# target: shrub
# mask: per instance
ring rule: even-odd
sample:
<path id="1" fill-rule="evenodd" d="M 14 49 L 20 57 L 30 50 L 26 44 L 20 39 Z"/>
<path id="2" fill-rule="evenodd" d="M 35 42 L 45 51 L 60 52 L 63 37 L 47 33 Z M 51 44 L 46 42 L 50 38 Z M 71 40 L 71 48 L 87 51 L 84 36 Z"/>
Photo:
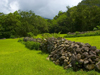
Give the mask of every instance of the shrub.
<path id="1" fill-rule="evenodd" d="M 39 50 L 40 46 L 40 43 L 31 41 L 27 41 L 25 44 L 25 46 L 31 50 L 36 49 L 34 50 Z"/>
<path id="2" fill-rule="evenodd" d="M 61 32 L 57 33 L 55 33 L 49 34 L 51 33 L 46 33 L 42 34 L 42 39 L 47 38 L 53 37 L 57 38 L 61 36 L 60 35 Z"/>
<path id="3" fill-rule="evenodd" d="M 15 36 L 13 35 L 11 35 L 10 38 L 15 38 Z"/>
<path id="4" fill-rule="evenodd" d="M 18 41 L 18 42 L 22 42 L 24 40 L 20 38 Z"/>
<path id="5" fill-rule="evenodd" d="M 77 30 L 75 33 L 76 37 L 79 33 Z"/>
<path id="6" fill-rule="evenodd" d="M 20 42 L 23 44 L 25 44 L 25 41 L 24 43 L 23 38 L 21 38 L 17 41 Z"/>
<path id="7" fill-rule="evenodd" d="M 93 31 L 96 31 L 98 29 L 95 27 L 94 26 Z"/>
<path id="8" fill-rule="evenodd" d="M 29 32 L 27 33 L 28 37 L 33 37 L 34 36 L 32 32 Z"/>
<path id="9" fill-rule="evenodd" d="M 43 34 L 42 35 L 42 39 L 50 37 L 51 37 L 53 36 L 49 33 L 45 33 Z"/>
<path id="10" fill-rule="evenodd" d="M 53 33 L 53 35 L 52 33 L 53 37 L 57 38 L 61 36 L 60 35 L 61 32 L 57 33 Z"/>
<path id="11" fill-rule="evenodd" d="M 100 26 L 98 24 L 97 29 L 100 30 Z"/>

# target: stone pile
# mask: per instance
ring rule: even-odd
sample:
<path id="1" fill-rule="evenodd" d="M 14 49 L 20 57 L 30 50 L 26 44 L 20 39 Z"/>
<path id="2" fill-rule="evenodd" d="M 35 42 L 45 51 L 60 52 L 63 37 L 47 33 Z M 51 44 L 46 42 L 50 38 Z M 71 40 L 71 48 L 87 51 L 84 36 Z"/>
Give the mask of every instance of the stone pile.
<path id="1" fill-rule="evenodd" d="M 42 39 L 39 38 L 35 39 L 31 37 L 25 37 L 24 36 L 23 41 L 27 42 L 28 41 L 38 42 L 41 43 Z"/>
<path id="2" fill-rule="evenodd" d="M 100 61 L 99 63 L 100 58 L 99 53 L 100 55 L 100 50 L 98 50 L 95 46 L 91 46 L 91 45 L 87 43 L 83 44 L 85 43 L 76 42 L 72 42 L 67 40 L 63 38 L 50 38 L 46 39 L 46 40 L 45 44 L 42 45 L 43 49 L 46 49 L 50 54 L 49 56 L 50 60 L 54 62 L 55 64 L 63 66 L 65 69 L 68 68 L 73 67 L 74 70 L 82 69 L 89 70 L 95 69 L 100 70 Z M 44 45 L 45 47 L 45 48 L 43 47 Z"/>
<path id="3" fill-rule="evenodd" d="M 36 40 L 38 39 L 33 39 L 31 38 L 27 40 L 33 41 L 37 42 L 36 41 L 41 43 L 41 50 L 44 51 L 48 52 L 50 55 L 49 54 L 49 59 L 55 63 L 56 65 L 60 65 L 64 67 L 64 69 L 70 68 L 71 67 L 75 70 L 83 69 L 88 70 L 90 70 L 95 69 L 100 71 L 100 55 L 99 57 L 100 53 L 100 49 L 99 51 L 95 46 L 91 46 L 91 45 L 87 43 L 83 44 L 85 43 L 76 42 L 72 42 L 60 37 L 58 38 L 54 38 L 40 39 Z M 25 41 L 26 41 L 25 37 L 24 40 Z"/>

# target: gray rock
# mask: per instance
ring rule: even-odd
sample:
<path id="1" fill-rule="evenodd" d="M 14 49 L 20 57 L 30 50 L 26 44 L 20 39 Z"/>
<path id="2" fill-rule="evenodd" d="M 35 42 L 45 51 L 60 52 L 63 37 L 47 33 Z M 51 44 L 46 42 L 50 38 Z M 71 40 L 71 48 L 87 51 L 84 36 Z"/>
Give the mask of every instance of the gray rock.
<path id="1" fill-rule="evenodd" d="M 89 54 L 92 55 L 96 55 L 96 52 L 94 51 L 89 51 Z"/>
<path id="2" fill-rule="evenodd" d="M 90 70 L 94 69 L 95 65 L 93 64 L 88 64 L 84 67 L 88 70 Z"/>
<path id="3" fill-rule="evenodd" d="M 100 50 L 97 50 L 95 51 L 98 56 L 100 54 Z"/>
<path id="4" fill-rule="evenodd" d="M 81 59 L 81 54 L 77 54 L 75 57 L 77 61 Z"/>
<path id="5" fill-rule="evenodd" d="M 82 47 L 83 44 L 79 42 L 77 42 L 75 43 L 79 45 L 79 47 Z"/>
<path id="6" fill-rule="evenodd" d="M 87 43 L 86 43 L 85 42 L 85 46 L 89 47 L 90 49 L 91 45 Z"/>
<path id="7" fill-rule="evenodd" d="M 81 53 L 82 48 L 77 48 L 76 51 L 77 53 Z"/>
<path id="8" fill-rule="evenodd" d="M 82 60 L 81 58 L 78 62 L 80 63 L 78 64 L 83 64 L 84 62 L 83 58 Z"/>
<path id="9" fill-rule="evenodd" d="M 65 56 L 61 56 L 60 59 L 65 59 L 66 57 Z"/>
<path id="10" fill-rule="evenodd" d="M 87 57 L 88 57 L 89 53 L 88 55 L 88 52 L 84 52 L 82 55 L 82 58 Z"/>
<path id="11" fill-rule="evenodd" d="M 88 64 L 90 62 L 88 60 L 84 60 L 84 65 Z"/>
<path id="12" fill-rule="evenodd" d="M 81 49 L 85 52 L 88 52 L 89 50 L 89 48 L 88 47 L 84 47 Z"/>
<path id="13" fill-rule="evenodd" d="M 91 64 L 94 64 L 95 62 L 94 63 L 90 57 L 89 59 L 88 59 Z"/>
<path id="14" fill-rule="evenodd" d="M 69 61 L 65 59 L 64 62 L 65 63 L 67 63 Z"/>
<path id="15" fill-rule="evenodd" d="M 94 59 L 95 62 L 98 62 L 100 59 L 98 58 Z"/>
<path id="16" fill-rule="evenodd" d="M 95 66 L 98 71 L 100 71 L 100 61 L 95 65 L 97 66 Z"/>
<path id="17" fill-rule="evenodd" d="M 90 50 L 94 50 L 95 51 L 96 50 L 96 46 L 92 46 L 91 45 Z"/>
<path id="18" fill-rule="evenodd" d="M 78 46 L 80 45 L 75 44 L 73 48 L 75 48 L 75 49 L 80 47 Z"/>
<path id="19" fill-rule="evenodd" d="M 67 60 L 69 60 L 69 57 L 66 57 Z"/>

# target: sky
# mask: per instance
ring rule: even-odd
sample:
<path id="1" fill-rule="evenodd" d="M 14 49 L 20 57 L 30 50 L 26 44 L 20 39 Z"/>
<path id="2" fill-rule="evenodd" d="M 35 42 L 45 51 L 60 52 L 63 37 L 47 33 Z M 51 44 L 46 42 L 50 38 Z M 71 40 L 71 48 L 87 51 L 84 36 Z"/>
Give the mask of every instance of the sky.
<path id="1" fill-rule="evenodd" d="M 57 15 L 59 11 L 64 11 L 62 12 L 66 11 L 67 11 L 67 10 L 66 6 L 70 6 L 71 7 L 75 6 L 80 2 L 83 0 L 0 0 L 0 12 L 2 12 L 6 14 L 10 13 L 11 11 L 12 13 L 17 10 L 27 11 L 31 10 L 37 15 L 39 15 L 46 18 L 51 18 L 51 19 L 56 15 Z"/>

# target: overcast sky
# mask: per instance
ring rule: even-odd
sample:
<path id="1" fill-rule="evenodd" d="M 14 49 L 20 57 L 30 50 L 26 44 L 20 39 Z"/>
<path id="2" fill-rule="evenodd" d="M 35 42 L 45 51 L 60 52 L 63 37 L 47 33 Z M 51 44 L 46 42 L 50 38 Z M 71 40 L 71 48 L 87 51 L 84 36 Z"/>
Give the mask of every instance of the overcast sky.
<path id="1" fill-rule="evenodd" d="M 11 13 L 9 12 L 13 12 L 20 9 L 20 10 L 27 11 L 31 10 L 34 11 L 35 14 L 38 15 L 39 15 L 46 18 L 52 18 L 56 15 L 57 15 L 59 11 L 66 11 L 66 6 L 71 6 L 69 7 L 75 6 L 80 2 L 83 0 L 0 0 L 0 12 L 2 12 L 6 14 Z"/>

